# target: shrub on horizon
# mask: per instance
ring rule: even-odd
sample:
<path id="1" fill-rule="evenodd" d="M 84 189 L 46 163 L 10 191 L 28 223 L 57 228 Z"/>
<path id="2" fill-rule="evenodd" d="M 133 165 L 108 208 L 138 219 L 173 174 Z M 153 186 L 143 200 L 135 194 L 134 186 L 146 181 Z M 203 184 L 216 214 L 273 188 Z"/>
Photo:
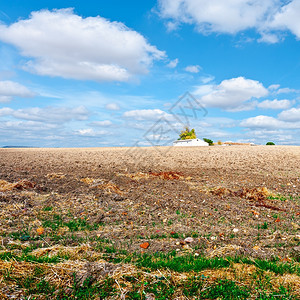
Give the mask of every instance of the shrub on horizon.
<path id="1" fill-rule="evenodd" d="M 207 138 L 203 138 L 203 140 L 209 144 L 209 146 L 212 146 L 214 144 L 212 140 Z"/>

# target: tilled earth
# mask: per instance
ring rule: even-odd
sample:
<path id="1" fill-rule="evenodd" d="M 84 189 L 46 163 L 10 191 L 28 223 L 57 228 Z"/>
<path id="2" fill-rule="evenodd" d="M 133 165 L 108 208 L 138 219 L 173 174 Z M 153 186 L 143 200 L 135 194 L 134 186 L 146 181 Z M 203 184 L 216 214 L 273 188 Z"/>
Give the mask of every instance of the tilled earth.
<path id="1" fill-rule="evenodd" d="M 30 149 L 0 149 L 0 245 L 3 253 L 9 249 L 17 254 L 27 247 L 48 253 L 64 247 L 84 247 L 83 258 L 108 249 L 122 249 L 132 253 L 151 253 L 175 251 L 179 254 L 187 253 L 208 257 L 245 256 L 251 258 L 271 259 L 275 257 L 283 261 L 300 261 L 300 147 L 282 146 L 214 146 L 210 147 L 176 148 L 172 147 L 148 148 Z"/>

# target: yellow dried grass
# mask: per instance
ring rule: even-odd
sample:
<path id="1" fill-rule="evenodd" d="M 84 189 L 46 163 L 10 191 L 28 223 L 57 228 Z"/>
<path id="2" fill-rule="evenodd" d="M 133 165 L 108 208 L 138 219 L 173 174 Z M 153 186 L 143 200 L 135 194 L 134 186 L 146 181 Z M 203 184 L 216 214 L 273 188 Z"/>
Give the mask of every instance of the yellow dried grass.
<path id="1" fill-rule="evenodd" d="M 241 246 L 233 245 L 227 245 L 223 247 L 220 247 L 211 251 L 208 256 L 208 257 L 212 258 L 213 257 L 218 257 L 231 256 L 235 256 L 233 255 L 237 253 L 236 252 L 242 248 Z"/>

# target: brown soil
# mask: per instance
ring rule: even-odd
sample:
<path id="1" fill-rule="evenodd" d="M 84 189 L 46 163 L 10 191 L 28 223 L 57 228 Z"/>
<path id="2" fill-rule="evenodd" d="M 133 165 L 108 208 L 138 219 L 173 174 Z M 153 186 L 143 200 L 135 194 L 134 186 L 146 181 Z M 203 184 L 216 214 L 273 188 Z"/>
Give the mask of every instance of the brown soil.
<path id="1" fill-rule="evenodd" d="M 293 256 L 293 248 L 299 245 L 300 233 L 299 229 L 300 209 L 300 147 L 276 146 L 239 146 L 219 147 L 215 146 L 199 148 L 139 148 L 133 153 L 130 148 L 51 149 L 0 149 L 0 219 L 2 244 L 12 243 L 11 233 L 26 231 L 29 236 L 37 236 L 36 229 L 42 226 L 44 221 L 59 214 L 64 222 L 81 219 L 87 220 L 89 225 L 102 224 L 96 230 L 71 232 L 66 226 L 61 226 L 55 234 L 64 235 L 63 244 L 76 246 L 80 243 L 70 236 L 93 237 L 107 239 L 109 244 L 126 250 L 151 252 L 176 250 L 178 251 L 199 252 L 208 256 L 214 253 L 222 254 L 218 249 L 232 249 L 226 255 L 242 254 L 253 257 L 268 258 L 275 255 L 287 260 Z M 45 228 L 44 244 L 48 247 L 57 244 L 57 240 L 52 239 L 53 229 Z M 186 246 L 182 239 L 193 236 L 194 241 Z M 140 247 L 141 243 L 150 243 L 147 248 Z M 34 239 L 23 243 L 38 243 Z M 52 207 L 48 212 L 46 207 Z"/>

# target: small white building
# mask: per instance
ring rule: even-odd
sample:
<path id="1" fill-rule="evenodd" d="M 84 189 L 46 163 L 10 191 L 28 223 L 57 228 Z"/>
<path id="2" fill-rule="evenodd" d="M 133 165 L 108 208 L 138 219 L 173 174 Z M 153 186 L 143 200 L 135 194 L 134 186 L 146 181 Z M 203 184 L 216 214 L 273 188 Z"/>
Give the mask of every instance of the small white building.
<path id="1" fill-rule="evenodd" d="M 208 146 L 210 145 L 206 142 L 200 139 L 196 138 L 196 139 L 179 140 L 177 140 L 173 142 L 173 146 Z"/>

